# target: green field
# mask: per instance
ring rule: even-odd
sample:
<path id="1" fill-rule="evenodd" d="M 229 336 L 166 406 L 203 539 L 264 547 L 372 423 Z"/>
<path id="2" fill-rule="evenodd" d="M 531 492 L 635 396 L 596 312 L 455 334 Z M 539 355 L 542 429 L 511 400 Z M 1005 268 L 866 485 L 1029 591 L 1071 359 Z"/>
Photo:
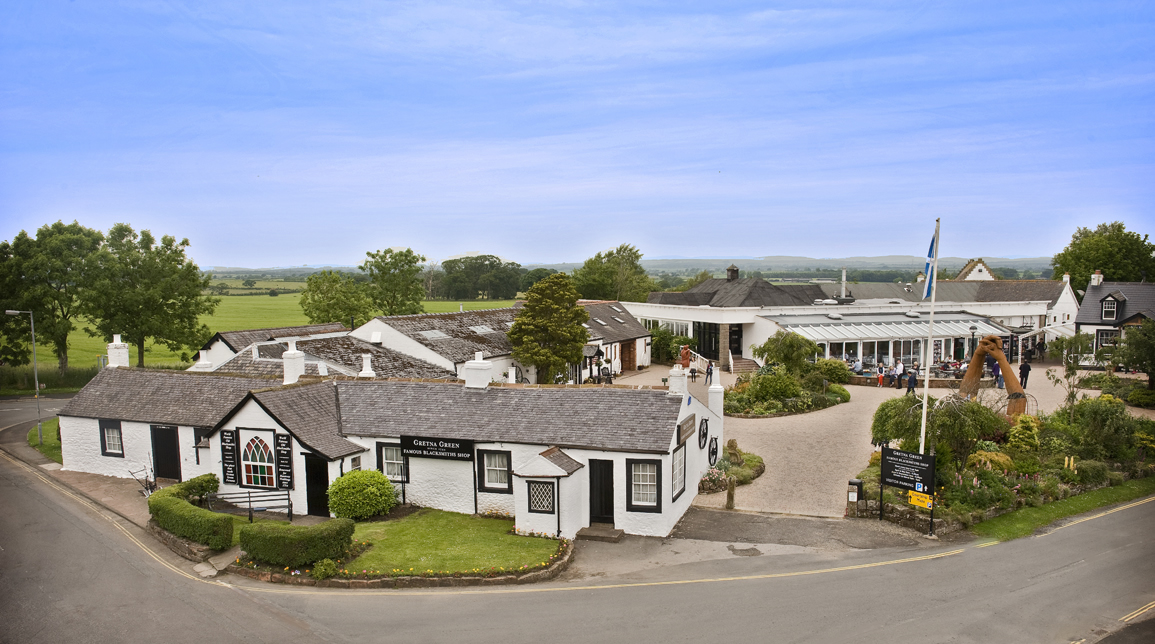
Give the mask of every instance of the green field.
<path id="1" fill-rule="evenodd" d="M 299 294 L 288 294 L 275 297 L 265 296 L 224 296 L 214 315 L 201 318 L 214 332 L 309 324 L 298 303 Z M 97 357 L 106 353 L 106 345 L 102 339 L 91 337 L 83 331 L 82 324 L 70 336 L 69 358 L 71 366 L 92 366 L 97 363 Z M 447 312 L 459 310 L 459 305 L 468 310 L 510 307 L 514 302 L 510 300 L 496 301 L 482 300 L 461 302 L 449 301 L 425 301 L 424 305 L 426 312 Z M 180 352 L 172 352 L 162 345 L 146 346 L 145 362 L 149 365 L 172 364 L 180 362 Z M 56 362 L 49 348 L 40 346 L 40 366 L 45 369 L 55 368 Z M 135 366 L 137 358 L 136 347 L 130 347 L 130 360 Z M 282 283 L 287 286 L 299 283 Z"/>

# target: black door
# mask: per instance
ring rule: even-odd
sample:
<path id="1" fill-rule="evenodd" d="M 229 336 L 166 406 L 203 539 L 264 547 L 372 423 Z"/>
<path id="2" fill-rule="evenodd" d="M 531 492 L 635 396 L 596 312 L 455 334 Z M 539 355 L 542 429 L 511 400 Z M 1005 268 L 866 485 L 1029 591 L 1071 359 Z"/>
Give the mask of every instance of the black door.
<path id="1" fill-rule="evenodd" d="M 304 454 L 305 463 L 307 502 L 307 514 L 326 517 L 330 516 L 327 495 L 327 490 L 329 485 L 328 472 L 328 463 L 325 459 L 309 454 Z"/>
<path id="2" fill-rule="evenodd" d="M 613 461 L 591 459 L 589 463 L 590 471 L 590 522 L 614 524 L 614 498 L 613 475 Z"/>
<path id="3" fill-rule="evenodd" d="M 181 473 L 178 430 L 175 426 L 157 426 L 151 426 L 154 477 L 181 481 Z"/>
<path id="4" fill-rule="evenodd" d="M 734 356 L 742 356 L 743 345 L 742 338 L 742 326 L 737 324 L 729 326 L 729 349 Z"/>

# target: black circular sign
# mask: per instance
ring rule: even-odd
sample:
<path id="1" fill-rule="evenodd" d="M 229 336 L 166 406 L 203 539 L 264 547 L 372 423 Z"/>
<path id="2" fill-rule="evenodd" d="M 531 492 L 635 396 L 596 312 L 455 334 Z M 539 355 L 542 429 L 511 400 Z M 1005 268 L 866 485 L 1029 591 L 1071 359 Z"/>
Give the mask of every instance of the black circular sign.
<path id="1" fill-rule="evenodd" d="M 708 419 L 704 418 L 700 421 L 698 439 L 700 449 L 705 449 L 709 435 L 708 424 Z"/>
<path id="2" fill-rule="evenodd" d="M 710 466 L 714 466 L 718 460 L 718 439 L 716 437 L 710 439 L 708 457 Z"/>

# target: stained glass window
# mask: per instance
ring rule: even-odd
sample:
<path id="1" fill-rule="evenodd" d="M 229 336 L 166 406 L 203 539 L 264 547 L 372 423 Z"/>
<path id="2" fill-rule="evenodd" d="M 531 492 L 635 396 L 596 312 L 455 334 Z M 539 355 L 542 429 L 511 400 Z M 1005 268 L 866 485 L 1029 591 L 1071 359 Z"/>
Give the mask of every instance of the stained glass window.
<path id="1" fill-rule="evenodd" d="M 264 441 L 258 437 L 254 437 L 247 444 L 242 454 L 242 462 L 244 470 L 245 481 L 247 485 L 262 487 L 274 487 L 274 472 L 272 452 Z"/>

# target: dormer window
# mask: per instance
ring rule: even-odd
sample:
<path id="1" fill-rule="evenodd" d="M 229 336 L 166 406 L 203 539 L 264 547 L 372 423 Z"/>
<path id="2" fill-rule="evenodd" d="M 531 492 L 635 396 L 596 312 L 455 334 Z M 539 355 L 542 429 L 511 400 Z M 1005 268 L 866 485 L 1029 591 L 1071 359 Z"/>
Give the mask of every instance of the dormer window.
<path id="1" fill-rule="evenodd" d="M 1102 302 L 1102 320 L 1116 320 L 1116 312 L 1117 302 L 1112 299 L 1107 299 Z"/>

